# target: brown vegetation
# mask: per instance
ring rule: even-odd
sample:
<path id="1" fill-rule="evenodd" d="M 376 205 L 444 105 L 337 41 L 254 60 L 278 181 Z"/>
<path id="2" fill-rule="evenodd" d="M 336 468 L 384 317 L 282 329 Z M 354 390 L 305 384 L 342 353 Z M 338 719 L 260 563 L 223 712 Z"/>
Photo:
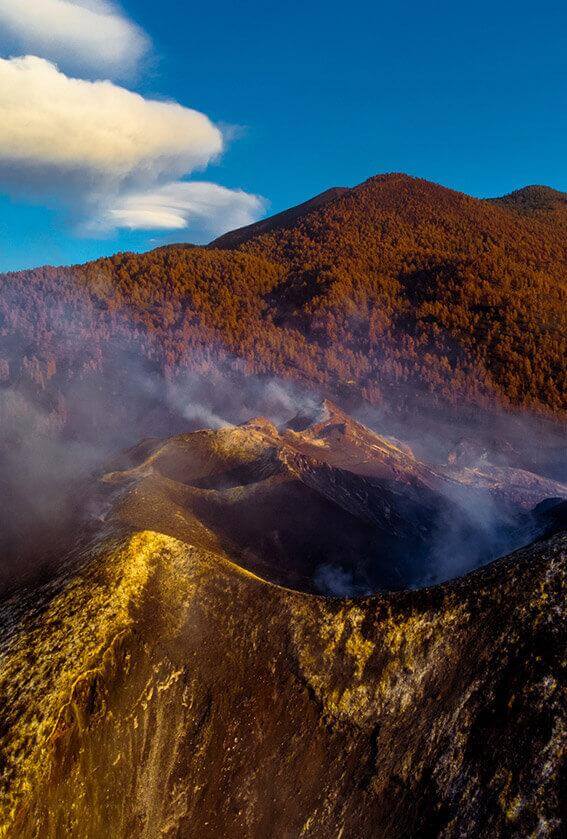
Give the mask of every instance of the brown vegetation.
<path id="1" fill-rule="evenodd" d="M 377 405 L 386 399 L 399 408 L 420 393 L 439 406 L 517 406 L 557 416 L 565 411 L 565 283 L 567 211 L 564 194 L 533 187 L 494 201 L 481 201 L 402 174 L 376 177 L 352 190 L 333 190 L 325 200 L 251 228 L 206 248 L 172 246 L 141 255 L 125 253 L 72 268 L 44 268 L 0 276 L 0 385 L 26 382 L 56 402 L 66 381 L 105 372 L 118 346 L 144 358 L 170 378 L 187 368 L 205 372 L 220 359 L 247 372 L 277 374 L 315 385 L 336 395 L 355 393 Z"/>

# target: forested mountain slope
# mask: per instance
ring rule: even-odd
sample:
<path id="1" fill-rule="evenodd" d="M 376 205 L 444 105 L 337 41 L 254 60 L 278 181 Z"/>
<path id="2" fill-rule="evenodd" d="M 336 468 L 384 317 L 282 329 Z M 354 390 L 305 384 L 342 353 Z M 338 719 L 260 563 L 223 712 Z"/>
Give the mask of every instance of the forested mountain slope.
<path id="1" fill-rule="evenodd" d="M 51 401 L 64 398 L 65 382 L 108 373 L 119 346 L 171 378 L 188 369 L 206 372 L 224 358 L 230 368 L 283 376 L 320 387 L 335 397 L 355 394 L 373 403 L 416 409 L 420 402 L 465 410 L 499 405 L 520 407 L 557 417 L 565 411 L 566 206 L 563 194 L 534 187 L 495 201 L 482 201 L 403 174 L 375 177 L 351 190 L 335 190 L 323 201 L 307 202 L 305 209 L 225 237 L 208 247 L 172 246 L 141 255 L 128 253 L 70 268 L 46 267 L 0 277 L 0 377 L 3 385 L 29 383 L 32 389 L 47 392 Z"/>

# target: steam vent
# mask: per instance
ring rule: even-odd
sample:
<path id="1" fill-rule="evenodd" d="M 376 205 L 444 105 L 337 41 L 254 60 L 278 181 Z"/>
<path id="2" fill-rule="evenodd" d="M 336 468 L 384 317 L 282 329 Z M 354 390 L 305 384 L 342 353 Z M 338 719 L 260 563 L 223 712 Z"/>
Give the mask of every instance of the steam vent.
<path id="1" fill-rule="evenodd" d="M 353 837 L 554 837 L 560 835 L 559 775 L 565 742 L 563 713 L 565 520 L 564 486 L 526 471 L 479 460 L 472 468 L 463 446 L 442 465 L 423 462 L 407 445 L 373 432 L 328 402 L 282 426 L 260 418 L 241 425 L 146 441 L 126 454 L 86 489 L 90 518 L 77 522 L 75 543 L 66 544 L 57 566 L 5 597 L 1 605 L 0 836 L 13 838 L 250 837 Z M 479 501 L 489 487 L 493 506 L 490 518 L 481 522 Z"/>

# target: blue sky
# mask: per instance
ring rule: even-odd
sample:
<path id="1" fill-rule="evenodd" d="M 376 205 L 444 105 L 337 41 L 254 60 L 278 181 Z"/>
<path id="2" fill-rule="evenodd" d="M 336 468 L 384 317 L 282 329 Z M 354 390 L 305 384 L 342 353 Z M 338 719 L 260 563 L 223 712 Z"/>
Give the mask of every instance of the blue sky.
<path id="1" fill-rule="evenodd" d="M 170 0 L 126 0 L 119 9 L 102 0 L 0 0 L 0 57 L 0 114 L 8 108 L 8 118 L 0 121 L 0 270 L 76 262 L 121 250 L 145 250 L 167 241 L 205 241 L 221 230 L 297 203 L 333 185 L 353 185 L 376 173 L 402 170 L 478 196 L 498 195 L 530 183 L 543 183 L 567 191 L 567 7 L 565 3 L 413 3 L 255 2 L 192 4 Z M 99 13 L 100 42 L 96 31 L 68 6 Z M 44 6 L 46 34 L 38 36 L 38 9 Z M 111 79 L 103 97 L 93 81 Z M 116 50 L 105 55 L 103 47 L 116 36 Z M 122 89 L 138 92 L 147 103 L 122 93 Z M 170 104 L 156 111 L 153 101 Z M 127 146 L 132 135 L 137 149 Z"/>

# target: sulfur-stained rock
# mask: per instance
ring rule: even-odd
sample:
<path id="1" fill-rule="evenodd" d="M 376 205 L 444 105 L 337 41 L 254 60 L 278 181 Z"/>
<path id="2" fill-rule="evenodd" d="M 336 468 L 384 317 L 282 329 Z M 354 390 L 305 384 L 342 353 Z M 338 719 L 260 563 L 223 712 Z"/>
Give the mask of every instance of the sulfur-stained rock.
<path id="1" fill-rule="evenodd" d="M 92 545 L 57 581 L 3 606 L 2 717 L 2 835 L 13 837 L 250 836 L 387 836 L 555 836 L 559 828 L 558 776 L 563 742 L 561 680 L 564 536 L 556 536 L 456 582 L 432 589 L 351 600 L 327 600 L 278 587 L 207 551 L 150 531 Z"/>

